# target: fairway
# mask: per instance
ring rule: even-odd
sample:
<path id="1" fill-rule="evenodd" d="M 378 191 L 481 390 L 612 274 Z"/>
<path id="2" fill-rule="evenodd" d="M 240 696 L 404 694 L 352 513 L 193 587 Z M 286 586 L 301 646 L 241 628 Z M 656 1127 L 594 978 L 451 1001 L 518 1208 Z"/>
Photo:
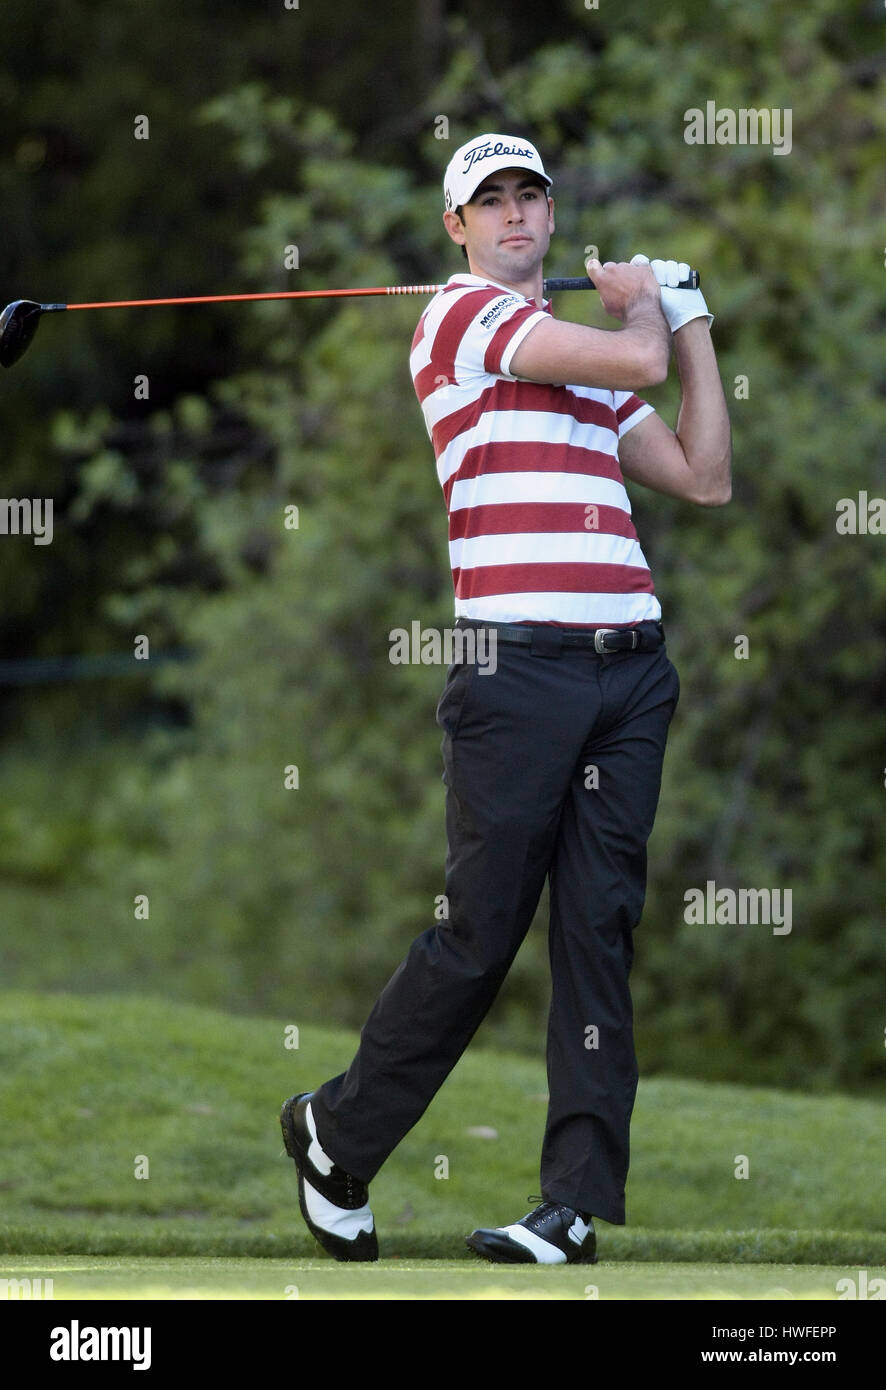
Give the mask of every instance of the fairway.
<path id="1" fill-rule="evenodd" d="M 546 1269 L 535 1266 L 491 1266 L 466 1261 L 400 1260 L 364 1266 L 345 1266 L 322 1260 L 50 1256 L 36 1259 L 7 1258 L 0 1267 L 0 1279 L 52 1281 L 53 1300 L 458 1300 L 748 1300 L 769 1301 L 838 1299 L 837 1282 L 848 1274 L 846 1267 L 826 1265 L 673 1263 L 631 1263 Z"/>

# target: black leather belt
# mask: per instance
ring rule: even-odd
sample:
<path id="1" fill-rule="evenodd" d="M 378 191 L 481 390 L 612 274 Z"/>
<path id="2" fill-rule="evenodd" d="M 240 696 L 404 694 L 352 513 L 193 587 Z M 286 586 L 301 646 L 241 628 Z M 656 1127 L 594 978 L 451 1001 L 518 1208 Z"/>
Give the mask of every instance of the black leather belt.
<path id="1" fill-rule="evenodd" d="M 537 649 L 552 650 L 568 647 L 593 648 L 599 655 L 626 650 L 652 651 L 660 647 L 666 642 L 662 622 L 644 622 L 629 628 L 568 629 L 552 624 L 504 624 L 458 617 L 456 627 L 495 630 L 497 642 L 532 646 Z"/>

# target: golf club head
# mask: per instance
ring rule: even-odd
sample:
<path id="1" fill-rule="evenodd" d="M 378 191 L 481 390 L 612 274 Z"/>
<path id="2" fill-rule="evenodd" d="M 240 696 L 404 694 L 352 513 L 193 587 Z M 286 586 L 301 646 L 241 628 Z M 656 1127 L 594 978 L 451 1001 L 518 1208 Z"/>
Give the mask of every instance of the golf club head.
<path id="1" fill-rule="evenodd" d="M 43 306 L 33 301 L 19 300 L 9 304 L 0 315 L 0 364 L 7 369 L 19 360 L 31 343 L 37 330 Z"/>

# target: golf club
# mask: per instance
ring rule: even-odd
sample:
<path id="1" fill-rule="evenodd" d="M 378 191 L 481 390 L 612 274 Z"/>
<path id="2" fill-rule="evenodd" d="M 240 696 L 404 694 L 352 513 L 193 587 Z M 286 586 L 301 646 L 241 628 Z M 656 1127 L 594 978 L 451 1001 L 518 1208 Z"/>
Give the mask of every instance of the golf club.
<path id="1" fill-rule="evenodd" d="M 0 315 L 0 365 L 9 368 L 20 359 L 32 342 L 42 314 L 68 311 L 134 307 L 146 307 L 250 301 L 368 296 L 412 295 L 431 296 L 443 289 L 442 285 L 417 284 L 410 285 L 200 296 L 114 301 L 76 304 L 44 303 L 23 299 L 11 302 Z M 544 280 L 544 296 L 558 292 L 593 289 L 594 285 L 586 276 L 570 278 L 553 278 Z M 675 288 L 696 289 L 699 285 L 699 272 L 692 270 L 687 280 Z"/>

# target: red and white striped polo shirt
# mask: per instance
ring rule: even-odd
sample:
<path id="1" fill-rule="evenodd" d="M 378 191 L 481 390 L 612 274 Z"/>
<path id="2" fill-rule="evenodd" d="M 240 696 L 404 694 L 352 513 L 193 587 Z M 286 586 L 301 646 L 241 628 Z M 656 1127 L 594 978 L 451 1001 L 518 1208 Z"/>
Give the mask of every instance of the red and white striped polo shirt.
<path id="1" fill-rule="evenodd" d="M 617 454 L 618 439 L 653 410 L 633 393 L 579 386 L 536 384 L 510 375 L 509 364 L 519 344 L 550 309 L 485 279 L 463 273 L 452 276 L 423 312 L 412 343 L 410 369 L 432 443 L 449 516 L 449 544 L 457 615 L 486 621 L 551 623 L 569 626 L 625 626 L 662 616 L 650 573 L 635 532 Z"/>

